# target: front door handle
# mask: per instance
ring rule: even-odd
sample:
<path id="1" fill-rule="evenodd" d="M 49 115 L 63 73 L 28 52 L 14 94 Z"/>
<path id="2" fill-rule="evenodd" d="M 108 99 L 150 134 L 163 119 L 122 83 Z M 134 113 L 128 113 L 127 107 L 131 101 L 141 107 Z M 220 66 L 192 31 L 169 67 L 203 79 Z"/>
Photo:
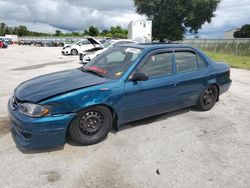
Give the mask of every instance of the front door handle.
<path id="1" fill-rule="evenodd" d="M 175 82 L 174 84 L 170 84 L 169 87 L 176 87 L 177 85 Z"/>

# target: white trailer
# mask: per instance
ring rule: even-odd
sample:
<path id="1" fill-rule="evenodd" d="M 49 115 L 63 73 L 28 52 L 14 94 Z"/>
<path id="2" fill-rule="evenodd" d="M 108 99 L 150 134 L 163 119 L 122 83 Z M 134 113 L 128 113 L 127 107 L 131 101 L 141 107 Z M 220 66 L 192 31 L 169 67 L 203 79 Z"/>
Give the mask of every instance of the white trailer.
<path id="1" fill-rule="evenodd" d="M 144 20 L 142 21 L 131 21 L 129 25 L 128 26 L 128 39 L 137 41 L 138 42 L 151 42 L 152 40 L 152 21 L 150 20 Z"/>
<path id="2" fill-rule="evenodd" d="M 11 39 L 13 42 L 18 42 L 18 36 L 16 35 L 7 35 L 9 34 L 5 35 L 5 38 Z"/>

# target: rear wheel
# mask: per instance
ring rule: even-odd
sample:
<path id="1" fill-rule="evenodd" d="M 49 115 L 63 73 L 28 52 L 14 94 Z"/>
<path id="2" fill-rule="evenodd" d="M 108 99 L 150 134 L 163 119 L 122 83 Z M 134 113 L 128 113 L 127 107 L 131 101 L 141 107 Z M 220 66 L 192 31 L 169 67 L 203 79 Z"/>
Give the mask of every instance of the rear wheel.
<path id="1" fill-rule="evenodd" d="M 215 85 L 211 85 L 209 86 L 204 90 L 199 99 L 196 105 L 196 106 L 199 110 L 206 111 L 211 109 L 215 104 L 218 98 L 219 93 L 217 87 Z"/>
<path id="2" fill-rule="evenodd" d="M 71 52 L 72 55 L 78 55 L 78 51 L 76 49 L 72 49 Z"/>
<path id="3" fill-rule="evenodd" d="M 85 110 L 79 113 L 76 118 L 71 124 L 69 128 L 69 136 L 75 141 L 83 145 L 88 145 L 95 144 L 101 141 L 105 138 L 106 138 L 111 128 L 112 124 L 112 115 L 109 109 L 103 106 L 96 106 Z"/>

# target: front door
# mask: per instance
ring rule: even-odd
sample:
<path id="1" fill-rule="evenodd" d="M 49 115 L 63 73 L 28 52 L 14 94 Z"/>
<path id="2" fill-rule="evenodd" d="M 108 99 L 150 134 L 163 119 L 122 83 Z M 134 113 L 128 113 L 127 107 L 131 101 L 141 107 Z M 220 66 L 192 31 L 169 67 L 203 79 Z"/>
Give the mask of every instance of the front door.
<path id="1" fill-rule="evenodd" d="M 161 51 L 159 52 L 155 52 L 147 56 L 143 62 L 139 66 L 136 71 L 139 71 L 147 74 L 150 78 L 146 81 L 138 81 L 136 82 L 129 79 L 125 82 L 125 94 L 123 100 L 123 107 L 121 111 L 123 115 L 123 122 L 127 122 L 142 118 L 151 116 L 169 111 L 177 106 L 178 106 L 177 95 L 176 78 L 174 74 L 173 67 L 173 51 Z"/>

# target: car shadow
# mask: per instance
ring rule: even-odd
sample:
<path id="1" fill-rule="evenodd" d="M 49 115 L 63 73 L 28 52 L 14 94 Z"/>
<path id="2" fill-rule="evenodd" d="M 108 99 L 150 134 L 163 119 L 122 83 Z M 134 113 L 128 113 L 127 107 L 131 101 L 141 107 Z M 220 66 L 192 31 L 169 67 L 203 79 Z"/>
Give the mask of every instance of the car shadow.
<path id="1" fill-rule="evenodd" d="M 119 131 L 113 130 L 112 129 L 111 133 L 116 134 L 119 132 L 129 129 L 147 125 L 155 122 L 165 120 L 182 114 L 187 113 L 191 111 L 198 111 L 193 107 L 188 107 L 186 108 L 174 111 L 161 114 L 146 118 L 138 120 L 122 125 L 121 126 L 119 129 Z"/>
<path id="2" fill-rule="evenodd" d="M 64 150 L 64 144 L 63 146 L 59 146 L 54 148 L 44 149 L 36 149 L 38 150 L 26 149 L 20 148 L 17 146 L 16 146 L 18 150 L 24 154 L 33 154 L 48 153 L 55 152 L 57 151 Z"/>

